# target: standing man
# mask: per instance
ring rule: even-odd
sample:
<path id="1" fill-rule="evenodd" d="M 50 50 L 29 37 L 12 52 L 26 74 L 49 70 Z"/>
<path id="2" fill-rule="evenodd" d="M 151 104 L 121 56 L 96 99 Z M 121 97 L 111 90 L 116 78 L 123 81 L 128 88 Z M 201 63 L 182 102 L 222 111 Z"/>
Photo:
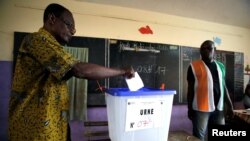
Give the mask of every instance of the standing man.
<path id="1" fill-rule="evenodd" d="M 209 124 L 214 124 L 223 125 L 225 124 L 224 107 L 224 101 L 227 105 L 228 111 L 229 116 L 233 116 L 233 107 L 226 87 L 225 80 L 225 67 L 221 62 L 214 60 L 215 48 L 214 42 L 209 40 L 205 40 L 201 45 L 200 50 L 201 60 L 192 61 L 189 67 L 187 73 L 188 89 L 187 97 L 188 103 L 188 118 L 192 121 L 193 127 L 193 135 L 197 137 L 203 141 L 207 133 L 207 128 Z"/>
<path id="2" fill-rule="evenodd" d="M 69 96 L 66 81 L 71 77 L 75 77 L 85 79 L 100 79 L 122 75 L 128 78 L 134 77 L 134 71 L 132 68 L 122 69 L 114 69 L 108 68 L 94 64 L 78 61 L 70 54 L 64 51 L 62 45 L 67 44 L 76 31 L 74 20 L 72 13 L 64 7 L 58 4 L 49 4 L 44 11 L 43 26 L 39 31 L 28 35 L 23 41 L 19 50 L 13 79 L 12 92 L 10 99 L 9 112 L 9 141 L 63 141 L 70 140 L 68 133 L 68 127 L 67 115 L 69 108 Z"/>

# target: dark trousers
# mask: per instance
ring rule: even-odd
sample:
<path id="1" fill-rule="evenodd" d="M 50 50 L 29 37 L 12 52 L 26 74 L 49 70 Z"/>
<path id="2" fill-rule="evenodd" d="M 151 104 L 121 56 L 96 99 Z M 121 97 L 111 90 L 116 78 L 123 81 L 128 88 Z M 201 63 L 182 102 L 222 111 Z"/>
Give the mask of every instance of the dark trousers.
<path id="1" fill-rule="evenodd" d="M 67 133 L 67 141 L 71 141 L 71 129 L 69 124 L 68 122 Z"/>

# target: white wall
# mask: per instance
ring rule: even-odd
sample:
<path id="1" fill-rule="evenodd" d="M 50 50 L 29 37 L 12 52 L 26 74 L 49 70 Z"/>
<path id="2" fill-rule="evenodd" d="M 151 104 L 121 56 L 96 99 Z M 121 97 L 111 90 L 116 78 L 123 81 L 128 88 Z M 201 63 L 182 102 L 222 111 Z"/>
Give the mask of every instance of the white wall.
<path id="1" fill-rule="evenodd" d="M 159 13 L 134 9 L 117 7 L 76 1 L 78 0 L 56 0 L 52 2 L 57 2 L 63 5 L 72 11 L 75 19 L 77 32 L 76 31 L 76 36 L 82 36 L 121 39 L 142 41 L 149 42 L 172 44 L 187 46 L 198 47 L 205 40 L 209 39 L 211 40 L 215 37 L 221 38 L 222 42 L 217 49 L 230 51 L 243 52 L 245 57 L 245 66 L 250 63 L 250 51 L 249 47 L 250 43 L 250 29 L 243 28 L 191 19 L 163 14 Z M 52 0 L 0 0 L 0 20 L 1 18 L 0 27 L 0 61 L 12 61 L 13 37 L 14 31 L 33 32 L 38 30 L 42 25 L 43 10 Z M 155 34 L 140 34 L 138 30 L 141 27 L 146 25 L 150 26 L 154 33 Z"/>

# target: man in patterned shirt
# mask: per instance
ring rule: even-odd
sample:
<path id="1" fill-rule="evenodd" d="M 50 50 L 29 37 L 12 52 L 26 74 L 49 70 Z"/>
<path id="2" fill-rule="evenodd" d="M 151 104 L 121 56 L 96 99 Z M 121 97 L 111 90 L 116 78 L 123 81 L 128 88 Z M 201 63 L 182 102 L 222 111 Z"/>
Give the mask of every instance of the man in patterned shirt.
<path id="1" fill-rule="evenodd" d="M 76 60 L 72 55 L 63 50 L 62 45 L 68 43 L 71 38 L 76 32 L 75 25 L 72 13 L 69 10 L 62 6 L 57 4 L 49 4 L 45 10 L 43 19 L 44 25 L 39 31 L 26 36 L 22 43 L 18 53 L 14 74 L 12 87 L 12 91 L 9 108 L 9 141 L 64 141 L 69 140 L 68 133 L 68 127 L 67 116 L 66 114 L 69 108 L 69 99 L 66 81 L 73 76 L 78 78 L 89 79 L 100 79 L 122 75 L 128 78 L 134 77 L 134 71 L 132 68 L 120 69 L 114 69 L 101 66 Z"/>

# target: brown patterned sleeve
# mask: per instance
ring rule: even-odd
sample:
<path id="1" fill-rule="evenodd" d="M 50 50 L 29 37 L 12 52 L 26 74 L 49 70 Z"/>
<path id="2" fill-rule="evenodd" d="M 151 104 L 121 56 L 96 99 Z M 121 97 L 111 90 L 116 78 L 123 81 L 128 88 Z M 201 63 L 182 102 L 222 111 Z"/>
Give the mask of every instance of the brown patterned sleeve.
<path id="1" fill-rule="evenodd" d="M 30 40 L 29 44 L 28 49 L 32 56 L 37 59 L 38 63 L 39 61 L 43 67 L 47 70 L 54 76 L 58 79 L 61 80 L 65 75 L 72 67 L 74 64 L 78 62 L 72 55 L 63 50 L 63 47 L 55 40 L 53 40 L 45 36 L 37 35 L 38 36 L 33 36 Z"/>

